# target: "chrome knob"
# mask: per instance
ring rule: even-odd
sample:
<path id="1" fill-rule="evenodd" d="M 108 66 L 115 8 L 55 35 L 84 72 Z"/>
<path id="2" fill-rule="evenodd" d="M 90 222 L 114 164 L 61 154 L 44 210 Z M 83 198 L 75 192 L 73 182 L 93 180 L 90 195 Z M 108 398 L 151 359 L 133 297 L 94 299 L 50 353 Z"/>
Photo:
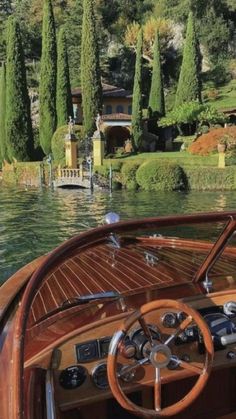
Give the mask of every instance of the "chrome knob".
<path id="1" fill-rule="evenodd" d="M 236 302 L 232 301 L 230 301 L 226 302 L 223 306 L 223 310 L 225 314 L 229 316 L 229 315 L 236 314 Z"/>
<path id="2" fill-rule="evenodd" d="M 111 224 L 116 223 L 120 221 L 120 217 L 117 213 L 111 212 L 110 212 L 106 214 L 104 220 L 105 218 L 105 223 L 107 224 Z"/>

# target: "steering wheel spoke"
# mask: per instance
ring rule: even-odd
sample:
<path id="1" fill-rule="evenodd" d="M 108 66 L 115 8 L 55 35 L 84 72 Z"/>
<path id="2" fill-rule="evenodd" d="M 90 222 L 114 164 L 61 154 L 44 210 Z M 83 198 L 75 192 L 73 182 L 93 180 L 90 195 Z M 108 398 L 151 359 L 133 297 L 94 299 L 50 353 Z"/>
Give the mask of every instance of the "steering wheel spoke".
<path id="1" fill-rule="evenodd" d="M 148 326 L 143 316 L 138 319 L 138 320 L 144 332 L 144 333 L 148 340 L 151 346 L 151 347 L 155 345 L 154 344 L 152 334 L 149 327 Z"/>
<path id="2" fill-rule="evenodd" d="M 186 362 L 180 359 L 179 362 L 179 366 L 198 375 L 201 375 L 203 372 L 204 368 L 203 366 L 201 367 L 190 362 Z"/>
<path id="3" fill-rule="evenodd" d="M 155 411 L 160 412 L 161 410 L 161 375 L 160 368 L 155 368 L 155 374 L 154 391 L 154 405 Z"/>
<path id="4" fill-rule="evenodd" d="M 165 345 L 169 345 L 173 340 L 177 338 L 180 333 L 181 333 L 192 323 L 193 319 L 191 315 L 190 315 L 185 319 L 184 319 L 174 333 L 167 338 L 167 339 L 164 343 Z"/>
<path id="5" fill-rule="evenodd" d="M 150 362 L 148 357 L 146 357 L 136 362 L 136 363 L 124 366 L 123 366 L 117 374 L 118 378 L 121 378 L 126 375 L 132 373 L 130 372 L 135 372 L 138 368 Z"/>

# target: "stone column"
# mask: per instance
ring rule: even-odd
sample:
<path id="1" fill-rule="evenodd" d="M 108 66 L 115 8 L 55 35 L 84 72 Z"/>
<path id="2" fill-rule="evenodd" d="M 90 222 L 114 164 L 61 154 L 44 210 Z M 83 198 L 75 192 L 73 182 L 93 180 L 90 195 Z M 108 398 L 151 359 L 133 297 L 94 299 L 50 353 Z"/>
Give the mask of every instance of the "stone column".
<path id="1" fill-rule="evenodd" d="M 78 154 L 77 156 L 78 150 L 77 142 L 78 140 L 74 133 L 69 133 L 71 134 L 67 134 L 65 140 L 65 152 L 66 166 L 69 168 L 76 169 L 77 167 L 77 162 Z"/>
<path id="2" fill-rule="evenodd" d="M 218 165 L 219 168 L 225 168 L 225 152 L 219 152 L 219 156 Z"/>
<path id="3" fill-rule="evenodd" d="M 104 139 L 103 134 L 102 132 L 97 130 L 93 135 L 92 139 L 93 143 L 93 162 L 94 166 L 101 166 L 103 165 L 104 153 Z"/>

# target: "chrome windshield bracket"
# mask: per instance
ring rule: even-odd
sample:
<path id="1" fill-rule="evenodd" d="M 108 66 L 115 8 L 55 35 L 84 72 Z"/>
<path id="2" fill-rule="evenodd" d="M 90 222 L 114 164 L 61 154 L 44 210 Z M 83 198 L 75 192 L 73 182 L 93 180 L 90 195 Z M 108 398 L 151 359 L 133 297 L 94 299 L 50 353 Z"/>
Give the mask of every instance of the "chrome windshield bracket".
<path id="1" fill-rule="evenodd" d="M 207 273 L 206 272 L 205 280 L 203 282 L 204 289 L 205 289 L 207 293 L 209 293 L 213 291 L 213 283 L 209 278 Z"/>

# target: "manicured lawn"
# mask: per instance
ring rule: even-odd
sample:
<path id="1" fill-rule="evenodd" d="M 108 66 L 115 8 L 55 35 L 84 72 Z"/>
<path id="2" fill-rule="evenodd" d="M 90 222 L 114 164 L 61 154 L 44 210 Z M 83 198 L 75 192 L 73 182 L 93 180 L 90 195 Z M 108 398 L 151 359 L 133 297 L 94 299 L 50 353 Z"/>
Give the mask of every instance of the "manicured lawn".
<path id="1" fill-rule="evenodd" d="M 133 161 L 137 160 L 139 162 L 143 162 L 149 160 L 157 159 L 160 160 L 160 159 L 164 162 L 174 162 L 180 165 L 185 166 L 218 166 L 218 154 L 213 154 L 207 157 L 203 156 L 193 155 L 185 151 L 181 152 L 177 151 L 175 152 L 164 152 L 144 153 L 140 153 L 136 155 L 128 156 L 124 156 L 117 158 L 111 159 L 107 159 L 106 163 L 114 161 L 120 161 L 123 163 L 127 161 Z"/>
<path id="2" fill-rule="evenodd" d="M 236 107 L 236 80 L 231 80 L 228 84 L 215 89 L 218 93 L 216 98 L 212 99 L 208 99 L 203 103 L 209 104 L 214 107 L 218 109 L 221 109 L 232 108 Z M 206 95 L 207 91 L 205 91 Z"/>

